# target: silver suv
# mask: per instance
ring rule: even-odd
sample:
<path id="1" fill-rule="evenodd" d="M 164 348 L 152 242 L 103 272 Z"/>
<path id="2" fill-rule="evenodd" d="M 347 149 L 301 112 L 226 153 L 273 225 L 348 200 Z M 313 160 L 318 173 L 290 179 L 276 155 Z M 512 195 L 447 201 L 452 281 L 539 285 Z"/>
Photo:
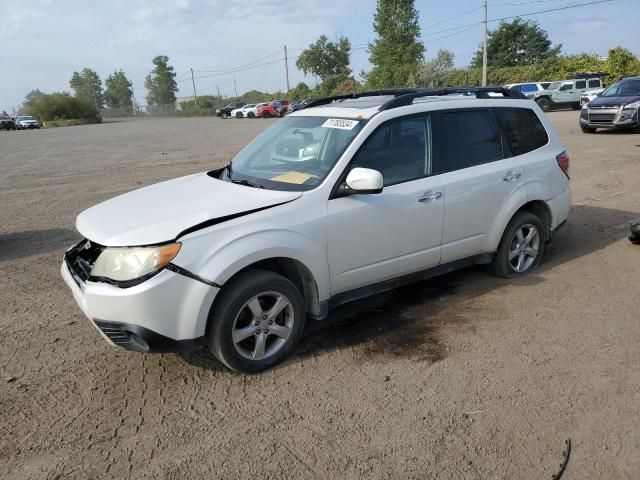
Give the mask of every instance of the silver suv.
<path id="1" fill-rule="evenodd" d="M 246 147 L 225 167 L 152 185 L 106 201 L 79 214 L 75 225 L 85 239 L 66 253 L 61 272 L 81 309 L 110 344 L 143 352 L 191 348 L 203 343 L 230 369 L 254 373 L 277 364 L 293 351 L 308 319 L 321 321 L 340 304 L 470 265 L 486 264 L 494 274 L 507 278 L 525 275 L 535 269 L 543 257 L 546 243 L 567 218 L 570 205 L 569 158 L 548 119 L 532 101 L 511 89 L 390 90 L 318 99 L 270 126 Z"/>

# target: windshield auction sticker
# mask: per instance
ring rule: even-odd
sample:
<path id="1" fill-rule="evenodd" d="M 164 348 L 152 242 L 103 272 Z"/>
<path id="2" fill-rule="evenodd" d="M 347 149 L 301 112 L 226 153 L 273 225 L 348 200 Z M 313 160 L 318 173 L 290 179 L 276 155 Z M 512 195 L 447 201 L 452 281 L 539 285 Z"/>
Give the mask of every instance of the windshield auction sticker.
<path id="1" fill-rule="evenodd" d="M 333 128 L 347 130 L 352 130 L 359 123 L 357 120 L 339 119 L 328 119 L 321 127 L 328 128 Z"/>

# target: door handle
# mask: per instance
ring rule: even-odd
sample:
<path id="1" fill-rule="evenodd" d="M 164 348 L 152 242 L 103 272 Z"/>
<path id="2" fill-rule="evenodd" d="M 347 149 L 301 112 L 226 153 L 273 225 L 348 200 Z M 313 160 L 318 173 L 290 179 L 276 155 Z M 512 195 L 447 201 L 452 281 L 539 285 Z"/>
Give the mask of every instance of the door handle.
<path id="1" fill-rule="evenodd" d="M 522 173 L 510 171 L 512 172 L 508 172 L 503 178 L 503 181 L 512 181 L 516 180 L 521 177 L 521 174 Z"/>
<path id="2" fill-rule="evenodd" d="M 428 202 L 430 201 L 439 199 L 442 195 L 442 193 L 440 192 L 436 192 L 428 191 L 423 194 L 418 200 L 420 202 Z"/>

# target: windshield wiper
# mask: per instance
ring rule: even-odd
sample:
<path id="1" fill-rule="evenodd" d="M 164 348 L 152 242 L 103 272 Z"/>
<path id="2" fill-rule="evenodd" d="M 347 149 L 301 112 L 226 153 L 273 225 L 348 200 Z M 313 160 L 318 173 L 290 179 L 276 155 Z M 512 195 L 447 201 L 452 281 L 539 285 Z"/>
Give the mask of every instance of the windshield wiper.
<path id="1" fill-rule="evenodd" d="M 263 185 L 243 179 L 244 180 L 232 180 L 230 177 L 231 182 L 235 184 L 239 184 L 255 188 L 259 188 L 263 189 L 265 188 Z"/>

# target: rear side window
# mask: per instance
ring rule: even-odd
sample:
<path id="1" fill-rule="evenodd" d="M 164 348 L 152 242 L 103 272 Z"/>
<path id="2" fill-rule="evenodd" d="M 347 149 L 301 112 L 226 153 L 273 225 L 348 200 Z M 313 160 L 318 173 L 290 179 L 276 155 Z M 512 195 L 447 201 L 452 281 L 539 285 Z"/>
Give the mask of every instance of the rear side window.
<path id="1" fill-rule="evenodd" d="M 491 114 L 488 110 L 458 110 L 460 111 L 440 112 L 435 123 L 434 137 L 437 145 L 434 158 L 434 173 L 441 173 L 458 170 L 498 160 L 503 158 L 501 139 Z"/>
<path id="2" fill-rule="evenodd" d="M 526 93 L 532 93 L 537 91 L 537 86 L 534 84 L 526 84 L 521 86 L 521 92 Z"/>
<path id="3" fill-rule="evenodd" d="M 546 130 L 538 117 L 532 110 L 523 108 L 495 108 L 495 112 L 504 132 L 512 154 L 515 156 L 524 154 L 539 148 L 547 144 L 549 139 Z"/>
<path id="4" fill-rule="evenodd" d="M 597 88 L 601 87 L 601 83 L 600 80 L 596 79 L 594 80 L 589 80 L 588 83 L 588 87 L 591 88 Z"/>
<path id="5" fill-rule="evenodd" d="M 575 87 L 576 85 L 576 89 L 582 89 L 586 88 L 587 83 L 586 80 L 579 80 L 581 81 L 576 81 Z"/>

